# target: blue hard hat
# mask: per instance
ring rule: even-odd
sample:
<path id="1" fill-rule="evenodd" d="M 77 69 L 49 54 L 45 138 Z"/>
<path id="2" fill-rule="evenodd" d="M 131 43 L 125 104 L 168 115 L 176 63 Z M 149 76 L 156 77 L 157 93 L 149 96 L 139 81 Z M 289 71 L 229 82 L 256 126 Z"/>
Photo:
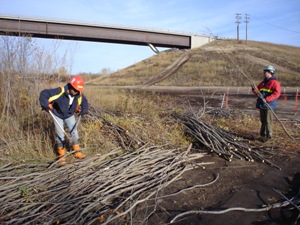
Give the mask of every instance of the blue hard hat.
<path id="1" fill-rule="evenodd" d="M 265 67 L 264 70 L 264 71 L 268 71 L 273 74 L 276 72 L 275 68 L 273 66 L 269 65 Z"/>

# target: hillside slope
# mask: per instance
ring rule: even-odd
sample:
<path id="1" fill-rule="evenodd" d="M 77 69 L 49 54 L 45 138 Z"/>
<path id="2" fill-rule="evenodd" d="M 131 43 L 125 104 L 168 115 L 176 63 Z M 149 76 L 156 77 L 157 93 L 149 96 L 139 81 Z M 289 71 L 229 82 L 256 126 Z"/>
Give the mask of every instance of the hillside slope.
<path id="1" fill-rule="evenodd" d="M 249 81 L 242 75 L 237 67 L 250 77 L 257 83 L 262 80 L 262 70 L 265 65 L 273 65 L 277 70 L 277 76 L 283 86 L 298 86 L 300 79 L 300 48 L 296 47 L 269 43 L 249 41 L 247 44 L 243 43 L 238 43 L 234 40 L 219 40 L 195 49 L 189 50 L 191 56 L 188 61 L 184 63 L 170 74 L 154 84 L 168 86 L 242 86 L 249 85 Z M 157 77 L 164 74 L 169 70 L 171 65 L 186 54 L 186 50 L 179 50 L 175 51 L 170 51 L 162 52 L 154 56 L 110 75 L 93 80 L 89 83 L 96 85 L 142 85 L 147 83 Z"/>

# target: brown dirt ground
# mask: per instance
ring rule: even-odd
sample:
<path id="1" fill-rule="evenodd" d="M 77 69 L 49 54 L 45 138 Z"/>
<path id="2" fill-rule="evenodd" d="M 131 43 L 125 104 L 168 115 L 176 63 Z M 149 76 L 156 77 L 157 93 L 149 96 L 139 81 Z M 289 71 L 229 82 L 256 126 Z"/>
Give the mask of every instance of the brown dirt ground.
<path id="1" fill-rule="evenodd" d="M 212 181 L 218 173 L 220 178 L 213 184 L 206 187 L 192 189 L 171 197 L 148 203 L 139 207 L 134 216 L 134 224 L 146 224 L 150 225 L 167 224 L 177 215 L 183 212 L 194 210 L 218 210 L 235 207 L 252 208 L 260 208 L 264 205 L 272 204 L 282 200 L 281 196 L 272 189 L 275 188 L 288 197 L 294 196 L 298 193 L 300 186 L 300 153 L 298 148 L 295 152 L 290 153 L 282 151 L 280 156 L 273 158 L 275 164 L 279 166 L 281 170 L 270 166 L 260 162 L 251 162 L 235 159 L 231 163 L 215 155 L 206 155 L 200 162 L 214 162 L 214 165 L 208 165 L 205 169 L 201 168 L 194 169 L 184 174 L 181 179 L 172 184 L 164 190 L 164 194 L 173 193 L 182 189 L 198 184 L 204 184 Z M 257 213 L 237 211 L 217 215 L 205 214 L 192 214 L 179 219 L 173 224 L 184 225 L 247 225 L 251 224 L 256 225 L 294 224 L 294 223 L 300 211 L 294 210 L 288 210 L 284 208 Z M 231 94 L 229 100 L 229 105 L 234 108 L 239 108 L 250 113 L 257 113 L 254 108 L 255 102 L 255 96 L 237 92 Z M 295 121 L 299 121 L 299 115 L 293 112 L 294 100 L 295 92 L 290 92 L 289 103 L 287 104 L 281 100 L 278 104 L 279 111 L 278 115 L 282 119 L 290 119 Z M 163 93 L 173 95 L 183 102 L 190 101 L 195 105 L 203 103 L 203 90 L 199 95 L 199 90 L 187 92 L 183 91 L 174 92 L 166 91 Z M 224 92 L 210 90 L 205 94 L 211 107 L 219 107 L 221 104 L 221 97 Z M 149 218 L 148 222 L 142 222 L 146 215 L 153 210 L 153 205 L 156 205 L 156 210 Z"/>
<path id="2" fill-rule="evenodd" d="M 300 154 L 290 157 L 282 158 L 279 163 L 281 170 L 276 169 L 258 162 L 251 162 L 236 160 L 228 162 L 216 156 L 207 156 L 202 161 L 215 162 L 215 164 L 207 166 L 206 169 L 198 168 L 185 173 L 181 179 L 165 189 L 164 194 L 174 193 L 180 190 L 194 185 L 207 183 L 213 180 L 217 173 L 220 177 L 214 184 L 201 188 L 196 188 L 162 200 L 158 201 L 156 212 L 150 218 L 148 224 L 167 224 L 177 215 L 183 212 L 194 210 L 218 210 L 235 207 L 252 208 L 260 208 L 265 205 L 274 203 L 283 199 L 272 189 L 274 188 L 290 197 L 296 195 L 300 185 L 300 165 L 299 167 Z M 236 211 L 218 215 L 204 214 L 192 214 L 179 219 L 173 224 L 184 225 L 204 224 L 217 225 L 222 225 L 226 224 L 231 225 L 247 225 L 251 224 L 255 225 L 272 224 L 293 224 L 299 212 L 282 209 L 273 209 L 269 211 L 257 213 Z M 142 224 L 144 212 L 154 210 L 149 201 L 148 204 L 139 208 L 136 218 L 136 224 Z"/>

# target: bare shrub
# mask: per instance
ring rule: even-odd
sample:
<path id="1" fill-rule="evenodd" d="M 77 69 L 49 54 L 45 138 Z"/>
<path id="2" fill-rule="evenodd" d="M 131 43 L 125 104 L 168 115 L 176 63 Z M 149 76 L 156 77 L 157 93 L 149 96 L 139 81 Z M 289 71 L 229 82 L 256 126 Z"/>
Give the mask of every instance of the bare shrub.
<path id="1" fill-rule="evenodd" d="M 0 138 L 1 142 L 5 143 L 5 148 L 1 148 L 5 155 L 12 156 L 12 158 L 21 158 L 25 155 L 29 158 L 45 153 L 48 153 L 50 144 L 49 133 L 44 131 L 50 126 L 48 119 L 41 115 L 41 110 L 38 101 L 40 90 L 46 87 L 50 82 L 54 85 L 58 85 L 61 79 L 64 80 L 68 73 L 64 63 L 66 63 L 66 53 L 59 59 L 55 52 L 60 45 L 57 41 L 52 45 L 53 49 L 47 50 L 41 47 L 35 40 L 30 37 L 19 37 L 1 36 L 0 41 L 0 48 L 1 52 L 0 59 L 0 83 L 1 87 L 0 92 L 0 119 L 1 123 L 0 130 Z M 60 74 L 63 70 L 64 74 Z"/>

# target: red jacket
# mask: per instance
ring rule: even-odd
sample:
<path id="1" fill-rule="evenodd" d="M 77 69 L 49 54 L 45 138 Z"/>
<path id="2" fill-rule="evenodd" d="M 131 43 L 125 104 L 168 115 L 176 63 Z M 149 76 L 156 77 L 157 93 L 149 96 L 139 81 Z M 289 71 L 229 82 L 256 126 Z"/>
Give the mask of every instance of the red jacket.
<path id="1" fill-rule="evenodd" d="M 278 82 L 276 77 L 274 76 L 272 76 L 272 77 L 268 79 L 264 79 L 257 87 L 258 89 L 262 94 L 262 95 L 266 100 L 270 106 L 273 110 L 276 108 L 277 99 L 280 97 L 281 91 L 280 83 Z M 262 109 L 266 108 L 261 100 L 258 99 L 257 104 L 257 108 L 261 108 Z"/>

